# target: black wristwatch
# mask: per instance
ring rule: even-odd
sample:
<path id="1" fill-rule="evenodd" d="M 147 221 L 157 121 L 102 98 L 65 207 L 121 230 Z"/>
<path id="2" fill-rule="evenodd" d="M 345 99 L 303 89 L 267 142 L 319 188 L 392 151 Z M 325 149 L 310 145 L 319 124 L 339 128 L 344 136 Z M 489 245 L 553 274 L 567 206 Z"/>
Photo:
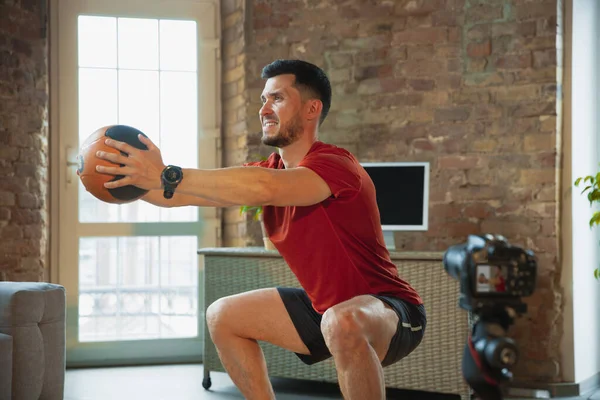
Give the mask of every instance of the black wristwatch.
<path id="1" fill-rule="evenodd" d="M 183 178 L 183 173 L 182 168 L 177 166 L 169 165 L 162 170 L 161 179 L 164 189 L 163 195 L 167 200 L 173 197 L 176 188 Z"/>

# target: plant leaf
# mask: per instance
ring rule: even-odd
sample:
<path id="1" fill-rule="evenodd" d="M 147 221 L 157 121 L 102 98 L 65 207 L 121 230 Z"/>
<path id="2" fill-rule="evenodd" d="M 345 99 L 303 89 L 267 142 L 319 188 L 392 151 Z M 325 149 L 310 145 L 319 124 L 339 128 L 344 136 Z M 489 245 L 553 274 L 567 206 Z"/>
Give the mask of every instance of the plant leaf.
<path id="1" fill-rule="evenodd" d="M 595 225 L 596 225 L 600 224 L 600 211 L 598 211 L 594 213 L 589 222 L 590 228 L 591 228 Z"/>
<path id="2" fill-rule="evenodd" d="M 596 280 L 600 279 L 600 269 L 598 268 L 597 267 L 594 271 L 594 276 Z"/>
<path id="3" fill-rule="evenodd" d="M 574 183 L 574 186 L 578 187 L 580 183 L 583 178 L 582 177 L 578 177 Z"/>
<path id="4" fill-rule="evenodd" d="M 600 199 L 600 190 L 598 189 L 594 189 L 594 190 L 588 193 L 588 200 L 591 202 L 596 201 Z"/>
<path id="5" fill-rule="evenodd" d="M 582 190 L 580 194 L 582 194 L 591 188 L 591 186 L 588 186 Z"/>

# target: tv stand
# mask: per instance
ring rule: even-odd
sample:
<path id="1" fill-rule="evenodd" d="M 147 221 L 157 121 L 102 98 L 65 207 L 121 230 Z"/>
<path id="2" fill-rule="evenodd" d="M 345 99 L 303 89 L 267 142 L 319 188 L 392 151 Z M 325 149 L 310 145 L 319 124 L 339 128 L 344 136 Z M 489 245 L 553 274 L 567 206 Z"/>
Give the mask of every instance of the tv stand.
<path id="1" fill-rule="evenodd" d="M 389 251 L 396 251 L 395 241 L 394 238 L 394 231 L 388 231 L 384 230 L 383 232 L 384 236 L 384 239 L 386 247 Z"/>

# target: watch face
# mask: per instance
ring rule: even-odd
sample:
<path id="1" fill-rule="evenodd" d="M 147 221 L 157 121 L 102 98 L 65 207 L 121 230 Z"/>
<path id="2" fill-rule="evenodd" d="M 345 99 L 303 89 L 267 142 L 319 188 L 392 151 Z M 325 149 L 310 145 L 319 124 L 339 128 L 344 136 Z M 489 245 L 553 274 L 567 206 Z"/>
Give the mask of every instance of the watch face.
<path id="1" fill-rule="evenodd" d="M 182 171 L 178 168 L 170 167 L 166 169 L 165 174 L 165 178 L 168 182 L 172 182 L 173 183 L 177 182 L 181 179 L 182 173 Z"/>

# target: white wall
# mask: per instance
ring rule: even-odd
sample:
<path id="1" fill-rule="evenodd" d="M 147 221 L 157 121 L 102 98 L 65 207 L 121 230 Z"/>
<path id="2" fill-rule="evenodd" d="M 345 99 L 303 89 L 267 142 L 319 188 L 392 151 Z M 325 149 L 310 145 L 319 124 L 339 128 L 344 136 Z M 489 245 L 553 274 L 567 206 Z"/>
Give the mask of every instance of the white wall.
<path id="1" fill-rule="evenodd" d="M 594 174 L 599 171 L 599 105 L 598 101 L 600 72 L 600 2 L 596 0 L 573 0 L 567 2 L 566 29 L 572 28 L 570 35 L 565 31 L 565 107 L 564 136 L 563 150 L 565 154 L 563 177 L 563 216 L 561 233 L 563 238 L 562 281 L 565 290 L 564 337 L 562 346 L 563 356 L 563 371 L 565 379 L 580 382 L 600 372 L 600 283 L 593 278 L 593 270 L 600 265 L 600 228 L 590 229 L 588 223 L 593 211 L 584 195 L 580 195 L 581 189 L 572 186 L 576 177 Z M 569 19 L 569 11 L 573 12 Z"/>

